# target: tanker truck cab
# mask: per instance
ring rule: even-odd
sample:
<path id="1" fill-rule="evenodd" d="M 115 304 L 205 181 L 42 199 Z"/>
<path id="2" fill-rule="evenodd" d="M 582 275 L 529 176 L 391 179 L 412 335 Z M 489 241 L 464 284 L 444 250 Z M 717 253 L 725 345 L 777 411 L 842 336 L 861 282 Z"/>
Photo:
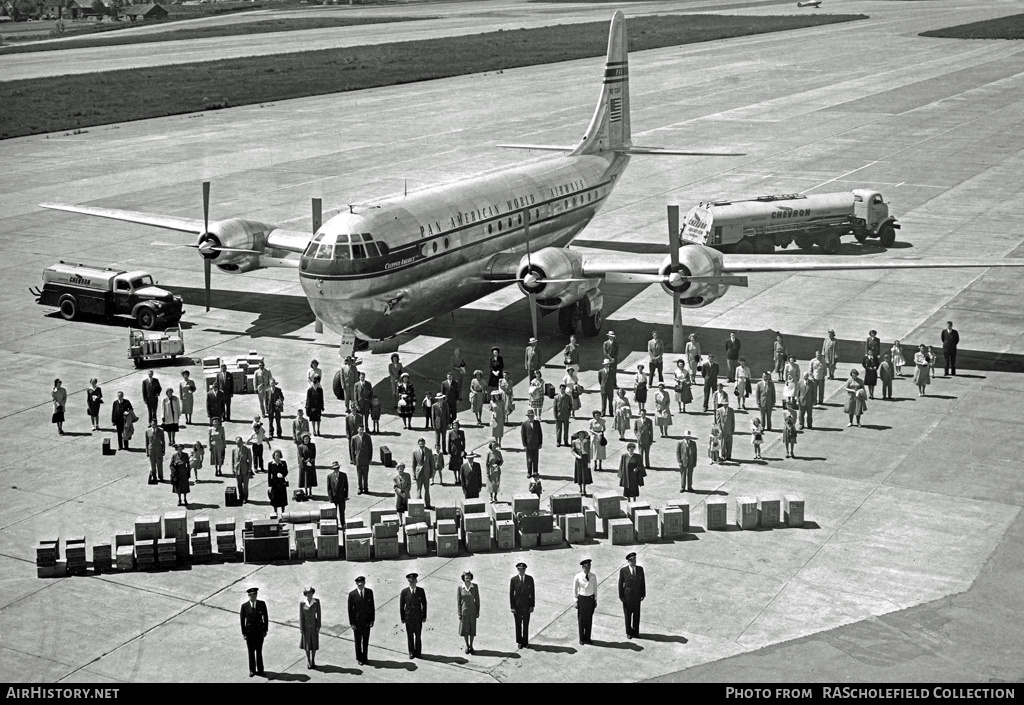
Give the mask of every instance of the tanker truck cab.
<path id="1" fill-rule="evenodd" d="M 57 306 L 62 317 L 70 321 L 84 314 L 124 317 L 134 320 L 139 327 L 147 330 L 176 323 L 182 315 L 182 299 L 168 291 L 157 287 L 151 275 L 144 271 L 128 271 L 66 263 L 62 261 L 43 270 L 43 286 L 41 291 L 33 291 L 41 305 Z"/>
<path id="2" fill-rule="evenodd" d="M 890 216 L 888 206 L 879 192 L 867 189 L 856 189 L 852 191 L 854 199 L 854 218 L 859 227 L 854 227 L 854 233 L 857 240 L 862 242 L 869 237 L 879 237 L 883 246 L 888 247 L 893 244 L 895 237 L 895 229 L 901 228 L 894 218 Z"/>

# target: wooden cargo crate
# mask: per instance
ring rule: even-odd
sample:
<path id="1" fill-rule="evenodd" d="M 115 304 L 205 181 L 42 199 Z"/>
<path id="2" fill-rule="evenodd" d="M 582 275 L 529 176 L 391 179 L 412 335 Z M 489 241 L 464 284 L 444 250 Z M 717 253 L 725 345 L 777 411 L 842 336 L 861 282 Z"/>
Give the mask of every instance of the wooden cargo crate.
<path id="1" fill-rule="evenodd" d="M 408 502 L 408 508 L 406 514 L 406 521 L 423 521 L 426 517 L 426 506 L 424 501 L 419 499 L 410 499 Z"/>
<path id="2" fill-rule="evenodd" d="M 348 561 L 368 561 L 370 558 L 370 552 L 371 540 L 369 536 L 357 538 L 351 538 L 346 534 L 345 545 L 345 559 Z"/>
<path id="3" fill-rule="evenodd" d="M 623 517 L 622 504 L 625 498 L 620 494 L 613 492 L 594 493 L 596 515 L 603 519 L 610 519 Z"/>
<path id="4" fill-rule="evenodd" d="M 448 535 L 452 535 L 457 536 L 458 532 L 458 528 L 456 523 L 454 520 L 446 519 L 437 521 L 436 532 L 437 536 Z"/>
<path id="5" fill-rule="evenodd" d="M 690 529 L 690 504 L 688 500 L 669 500 L 666 504 L 666 508 L 678 508 L 682 513 L 683 517 L 682 521 L 683 525 L 682 531 L 685 533 L 689 533 Z"/>
<path id="6" fill-rule="evenodd" d="M 586 540 L 586 520 L 583 513 L 571 513 L 559 515 L 559 527 L 562 531 L 565 539 L 569 544 L 583 544 Z"/>
<path id="7" fill-rule="evenodd" d="M 649 502 L 640 500 L 627 503 L 627 515 L 631 521 L 635 519 L 636 512 L 642 510 L 650 510 L 651 506 Z"/>
<path id="8" fill-rule="evenodd" d="M 756 528 L 758 515 L 757 510 L 757 499 L 753 497 L 737 497 L 735 500 L 735 522 L 738 527 L 745 530 L 750 530 Z"/>
<path id="9" fill-rule="evenodd" d="M 397 538 L 399 533 L 399 527 L 397 524 L 389 523 L 380 523 L 382 524 L 377 524 L 372 527 L 372 534 L 374 539 L 384 539 Z"/>
<path id="10" fill-rule="evenodd" d="M 613 545 L 628 545 L 633 543 L 634 539 L 634 526 L 628 518 L 622 517 L 605 520 L 606 532 Z"/>
<path id="11" fill-rule="evenodd" d="M 718 499 L 708 499 L 706 502 L 706 530 L 724 530 L 727 523 L 727 501 Z"/>
<path id="12" fill-rule="evenodd" d="M 487 502 L 483 500 L 473 499 L 467 499 L 462 502 L 462 515 L 485 513 L 487 512 Z"/>
<path id="13" fill-rule="evenodd" d="M 512 505 L 509 503 L 494 503 L 490 505 L 490 512 L 491 516 L 495 521 L 512 520 L 514 517 Z"/>
<path id="14" fill-rule="evenodd" d="M 523 533 L 521 530 L 517 530 L 518 542 L 521 548 L 528 549 L 532 549 L 537 547 L 539 543 L 539 534 L 533 533 Z"/>
<path id="15" fill-rule="evenodd" d="M 321 520 L 319 527 L 319 532 L 321 536 L 337 536 L 339 533 L 337 519 L 328 519 L 326 518 Z"/>
<path id="16" fill-rule="evenodd" d="M 335 534 L 326 535 L 322 534 L 316 537 L 316 555 L 319 560 L 337 559 L 340 553 L 339 548 L 339 536 Z"/>
<path id="17" fill-rule="evenodd" d="M 684 528 L 684 512 L 678 507 L 669 506 L 661 509 L 661 537 L 664 539 L 678 539 L 683 538 L 688 531 L 688 527 Z"/>
<path id="18" fill-rule="evenodd" d="M 582 512 L 582 496 L 577 493 L 552 495 L 549 500 L 550 504 L 550 510 L 553 515 L 574 514 Z"/>
<path id="19" fill-rule="evenodd" d="M 781 500 L 777 497 L 770 496 L 758 499 L 757 505 L 758 515 L 758 525 L 763 528 L 774 528 L 779 525 L 781 514 Z"/>
<path id="20" fill-rule="evenodd" d="M 467 532 L 485 532 L 490 533 L 492 520 L 489 514 L 484 513 L 463 514 L 463 530 Z"/>
<path id="21" fill-rule="evenodd" d="M 456 520 L 459 513 L 458 507 L 454 506 L 435 506 L 434 510 L 434 518 L 435 522 L 439 522 L 441 520 Z"/>
<path id="22" fill-rule="evenodd" d="M 564 543 L 564 534 L 561 528 L 554 525 L 550 531 L 539 534 L 539 542 L 541 546 L 558 546 Z"/>
<path id="23" fill-rule="evenodd" d="M 424 556 L 428 554 L 428 534 L 425 532 L 412 534 L 406 533 L 405 542 L 407 554 L 411 556 Z"/>
<path id="24" fill-rule="evenodd" d="M 583 515 L 585 520 L 585 534 L 586 538 L 593 538 L 597 536 L 598 532 L 597 528 L 598 524 L 596 511 L 589 507 L 584 507 Z"/>
<path id="25" fill-rule="evenodd" d="M 657 512 L 651 509 L 636 509 L 633 514 L 633 520 L 636 542 L 645 543 L 653 542 L 658 540 L 658 516 Z"/>
<path id="26" fill-rule="evenodd" d="M 319 513 L 319 520 L 321 521 L 330 519 L 331 520 L 338 520 L 337 508 L 334 504 L 326 503 L 322 503 L 318 505 Z"/>
<path id="27" fill-rule="evenodd" d="M 802 527 L 804 523 L 804 517 L 805 503 L 802 497 L 794 495 L 786 495 L 783 499 L 784 520 L 787 527 Z"/>
<path id="28" fill-rule="evenodd" d="M 472 553 L 491 551 L 491 536 L 490 527 L 485 531 L 468 531 L 464 532 L 464 540 L 468 551 Z"/>
<path id="29" fill-rule="evenodd" d="M 458 534 L 440 534 L 436 536 L 436 552 L 439 557 L 453 557 L 459 555 L 459 539 Z"/>

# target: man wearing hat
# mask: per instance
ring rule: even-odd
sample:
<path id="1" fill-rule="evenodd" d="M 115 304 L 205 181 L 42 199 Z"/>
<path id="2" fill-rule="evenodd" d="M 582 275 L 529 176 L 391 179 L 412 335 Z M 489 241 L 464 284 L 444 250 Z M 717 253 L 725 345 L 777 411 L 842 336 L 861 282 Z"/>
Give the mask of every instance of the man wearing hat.
<path id="1" fill-rule="evenodd" d="M 535 472 L 539 472 L 539 451 L 543 443 L 543 434 L 541 424 L 538 420 L 533 409 L 528 409 L 526 413 L 527 417 L 521 425 L 521 442 L 526 451 L 526 468 L 527 476 L 532 476 Z"/>
<path id="2" fill-rule="evenodd" d="M 333 461 L 331 466 L 332 470 L 327 479 L 327 493 L 329 501 L 336 506 L 339 531 L 344 531 L 345 525 L 345 510 L 349 492 L 349 485 L 347 474 L 342 472 L 338 461 Z"/>
<path id="3" fill-rule="evenodd" d="M 362 493 L 365 494 L 369 492 L 368 487 L 369 468 L 372 461 L 373 453 L 373 444 L 372 437 L 367 428 L 361 427 L 352 442 L 352 447 L 357 474 L 358 486 Z"/>
<path id="4" fill-rule="evenodd" d="M 431 409 L 431 419 L 433 427 L 435 431 L 435 445 L 445 446 L 445 434 L 451 423 L 451 418 L 448 405 L 444 393 L 438 391 L 435 396 Z"/>
<path id="5" fill-rule="evenodd" d="M 608 331 L 606 340 L 603 344 L 602 350 L 605 358 L 611 359 L 611 369 L 613 374 L 617 374 L 617 367 L 619 352 L 619 346 L 614 331 Z"/>
<path id="6" fill-rule="evenodd" d="M 612 414 L 614 410 L 614 397 L 617 386 L 616 379 L 616 373 L 613 367 L 611 358 L 605 357 L 603 361 L 603 366 L 598 375 L 601 398 L 601 416 L 606 415 L 606 407 L 608 416 Z"/>
<path id="7" fill-rule="evenodd" d="M 633 428 L 641 453 L 643 464 L 647 467 L 651 467 L 650 454 L 650 449 L 654 441 L 653 428 L 653 424 L 645 409 L 640 409 L 638 418 L 634 421 Z"/>
<path id="8" fill-rule="evenodd" d="M 264 675 L 264 666 L 262 654 L 262 646 L 269 627 L 269 620 L 267 608 L 264 601 L 257 599 L 258 588 L 252 586 L 247 590 L 248 600 L 240 607 L 240 620 L 242 636 L 247 645 L 249 664 L 249 676 L 252 677 L 257 674 Z"/>
<path id="9" fill-rule="evenodd" d="M 644 569 L 636 565 L 636 552 L 631 552 L 626 556 L 627 565 L 620 569 L 618 587 L 620 601 L 622 602 L 625 621 L 625 629 L 627 638 L 631 639 L 640 637 L 640 625 L 641 603 L 646 595 L 646 589 Z"/>
<path id="10" fill-rule="evenodd" d="M 703 411 L 707 412 L 709 407 L 709 403 L 718 386 L 719 364 L 715 362 L 714 355 L 709 354 L 705 363 L 701 365 L 700 369 L 703 380 Z"/>
<path id="11" fill-rule="evenodd" d="M 345 358 L 343 366 L 341 370 L 341 381 L 345 397 L 346 409 L 346 413 L 352 411 L 356 406 L 356 385 L 359 373 L 356 366 L 362 362 L 353 355 Z"/>
<path id="12" fill-rule="evenodd" d="M 189 476 L 190 472 L 189 457 L 184 451 L 184 445 L 179 443 L 174 445 L 175 451 L 170 460 L 169 467 L 170 473 L 169 477 L 175 493 L 178 495 L 178 504 L 180 507 L 183 503 L 187 508 L 187 497 L 189 490 Z"/>
<path id="13" fill-rule="evenodd" d="M 427 620 L 427 600 L 423 588 L 417 586 L 418 574 L 414 572 L 406 575 L 409 586 L 403 589 L 400 595 L 400 615 L 402 623 L 406 626 L 409 654 L 410 659 L 421 656 L 421 640 L 422 624 Z"/>
<path id="14" fill-rule="evenodd" d="M 528 342 L 525 352 L 525 367 L 527 379 L 532 379 L 535 372 L 541 369 L 542 363 L 537 338 L 531 337 Z"/>
<path id="15" fill-rule="evenodd" d="M 346 434 L 350 458 L 350 463 L 355 464 L 355 453 L 354 442 L 362 426 L 362 418 L 355 408 L 353 408 L 347 412 L 345 419 Z"/>
<path id="16" fill-rule="evenodd" d="M 529 646 L 529 630 L 530 616 L 534 609 L 535 603 L 535 587 L 534 578 L 526 573 L 527 565 L 523 562 L 518 562 L 516 566 L 518 574 L 510 579 L 510 607 L 515 621 L 516 641 L 518 648 L 524 648 Z"/>
<path id="17" fill-rule="evenodd" d="M 304 404 L 299 406 L 296 412 L 296 417 L 293 421 L 293 440 L 297 448 L 302 444 L 304 435 L 308 434 L 310 430 L 308 419 L 304 415 Z"/>
<path id="18" fill-rule="evenodd" d="M 281 422 L 282 415 L 285 402 L 283 392 L 278 385 L 276 379 L 271 378 L 267 392 L 267 411 L 269 416 L 268 427 L 269 438 L 273 436 L 275 425 L 277 438 L 283 437 Z"/>
<path id="19" fill-rule="evenodd" d="M 491 356 L 489 360 L 489 372 L 488 385 L 493 389 L 497 389 L 504 374 L 504 363 L 503 358 L 500 353 L 500 348 L 496 346 L 491 348 Z"/>
<path id="20" fill-rule="evenodd" d="M 591 634 L 593 615 L 597 606 L 597 578 L 590 572 L 592 559 L 585 559 L 579 562 L 583 570 L 574 577 L 573 591 L 578 617 L 579 643 L 582 645 L 591 643 Z"/>
<path id="21" fill-rule="evenodd" d="M 430 486 L 432 478 L 436 470 L 434 466 L 434 453 L 426 447 L 426 442 L 424 438 L 419 438 L 417 444 L 417 448 L 413 451 L 412 464 L 412 476 L 417 488 L 417 498 L 424 500 L 426 506 L 430 507 Z"/>
<path id="22" fill-rule="evenodd" d="M 254 373 L 254 378 L 255 390 L 258 397 L 259 404 L 261 411 L 261 416 L 266 417 L 270 416 L 270 400 L 268 392 L 270 391 L 270 382 L 273 378 L 270 370 L 266 368 L 264 360 L 260 359 L 258 363 L 258 368 Z"/>
<path id="23" fill-rule="evenodd" d="M 349 622 L 354 632 L 356 658 L 358 665 L 366 665 L 368 658 L 368 647 L 370 632 L 373 626 L 375 618 L 375 607 L 372 589 L 365 588 L 366 577 L 360 576 L 355 579 L 357 588 L 350 592 L 348 599 Z"/>
<path id="24" fill-rule="evenodd" d="M 676 455 L 681 478 L 681 487 L 680 492 L 693 491 L 692 484 L 692 474 L 697 462 L 697 447 L 695 438 L 688 429 L 677 444 Z"/>
<path id="25" fill-rule="evenodd" d="M 149 484 L 156 484 L 163 481 L 163 463 L 166 450 L 166 441 L 164 431 L 155 417 L 150 422 L 150 428 L 146 430 L 145 436 L 146 452 L 150 465 Z"/>
<path id="26" fill-rule="evenodd" d="M 570 420 L 573 414 L 573 405 L 572 398 L 567 391 L 567 387 L 564 383 L 559 385 L 558 391 L 553 400 L 553 413 L 556 426 L 556 445 L 560 447 L 561 445 L 570 446 L 570 441 L 569 426 Z"/>
<path id="27" fill-rule="evenodd" d="M 232 450 L 232 468 L 235 475 L 238 495 L 238 501 L 243 504 L 247 502 L 248 498 L 249 479 L 253 475 L 252 466 L 252 455 L 250 450 L 245 444 L 241 436 L 236 437 L 235 446 Z"/>
<path id="28" fill-rule="evenodd" d="M 472 452 L 467 455 L 461 471 L 461 482 L 465 499 L 477 499 L 483 484 L 481 465 L 475 460 L 481 456 Z"/>
<path id="29" fill-rule="evenodd" d="M 652 388 L 654 379 L 655 371 L 657 371 L 660 383 L 664 382 L 663 371 L 663 366 L 664 344 L 659 338 L 659 333 L 653 330 L 651 339 L 648 344 L 648 353 L 650 361 L 648 386 Z"/>

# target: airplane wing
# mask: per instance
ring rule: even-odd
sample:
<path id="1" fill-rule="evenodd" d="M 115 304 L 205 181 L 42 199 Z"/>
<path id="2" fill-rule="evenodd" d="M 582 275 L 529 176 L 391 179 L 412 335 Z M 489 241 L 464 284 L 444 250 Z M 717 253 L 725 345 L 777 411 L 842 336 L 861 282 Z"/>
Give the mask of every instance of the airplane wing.
<path id="1" fill-rule="evenodd" d="M 500 144 L 496 147 L 502 148 L 549 151 L 566 152 L 572 152 L 576 146 L 535 145 L 537 144 Z"/>
<path id="2" fill-rule="evenodd" d="M 199 235 L 204 232 L 204 222 L 200 219 L 151 214 L 142 212 L 108 208 L 50 203 L 44 203 L 39 205 L 44 208 L 64 211 L 148 225 L 156 227 Z"/>
<path id="3" fill-rule="evenodd" d="M 945 258 L 927 259 L 923 257 L 870 258 L 862 256 L 831 256 L 809 255 L 805 257 L 761 255 L 735 255 L 725 254 L 724 259 L 725 271 L 731 273 L 824 271 L 859 270 L 904 269 L 1016 267 L 1024 267 L 1024 259 L 978 258 Z"/>

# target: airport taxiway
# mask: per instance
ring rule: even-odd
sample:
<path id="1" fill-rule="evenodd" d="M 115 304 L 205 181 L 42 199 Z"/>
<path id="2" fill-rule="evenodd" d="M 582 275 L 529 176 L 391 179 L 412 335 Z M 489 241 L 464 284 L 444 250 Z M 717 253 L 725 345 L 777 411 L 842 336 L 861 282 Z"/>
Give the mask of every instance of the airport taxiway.
<path id="1" fill-rule="evenodd" d="M 827 386 L 827 406 L 797 444 L 798 459 L 785 460 L 777 434 L 770 434 L 763 464 L 750 461 L 748 416 L 738 413 L 733 463 L 711 466 L 701 457 L 691 500 L 694 526 L 704 523 L 704 499 L 790 492 L 805 496 L 810 524 L 801 530 L 694 532 L 688 540 L 626 547 L 600 542 L 556 549 L 355 563 L 321 562 L 264 566 L 228 563 L 176 571 L 43 580 L 34 576 L 34 542 L 45 533 L 84 534 L 91 545 L 131 526 L 135 517 L 175 508 L 169 485 L 147 486 L 148 463 L 140 451 L 104 458 L 83 410 L 88 377 L 97 376 L 108 400 L 123 388 L 139 409 L 142 376 L 126 359 L 126 326 L 66 321 L 33 303 L 27 290 L 56 259 L 149 269 L 163 285 L 186 296 L 186 344 L 191 357 L 261 352 L 284 389 L 290 412 L 300 403 L 308 360 L 316 356 L 331 375 L 337 367 L 335 335 L 317 335 L 293 271 L 276 269 L 238 277 L 214 273 L 214 310 L 202 312 L 202 269 L 193 251 L 149 244 L 188 241 L 184 236 L 37 208 L 44 201 L 87 203 L 193 216 L 200 212 L 200 181 L 213 180 L 212 218 L 242 216 L 308 228 L 310 197 L 323 197 L 326 216 L 351 204 L 532 157 L 494 148 L 500 142 L 572 143 L 586 127 L 598 92 L 602 58 L 379 89 L 0 141 L 1 346 L 5 407 L 0 416 L 0 677 L 6 681 L 248 681 L 236 613 L 248 585 L 259 585 L 273 620 L 264 653 L 275 680 L 533 681 L 732 680 L 1018 681 L 1022 677 L 1021 578 L 1024 544 L 1021 419 L 1024 384 L 1024 278 L 1014 271 L 805 273 L 762 276 L 683 320 L 715 354 L 734 329 L 755 374 L 766 368 L 775 330 L 805 364 L 830 326 L 841 341 L 841 374 L 858 364 L 867 330 L 876 327 L 886 348 L 895 339 L 937 347 L 943 321 L 952 318 L 962 337 L 959 377 L 937 379 L 921 399 L 908 379 L 896 382 L 894 402 L 870 401 L 863 428 L 845 428 L 840 378 Z M 896 254 L 1019 256 L 1024 210 L 1019 198 L 1024 172 L 1024 51 L 1014 42 L 971 42 L 918 37 L 923 30 L 992 16 L 1006 4 L 853 2 L 841 9 L 872 15 L 867 21 L 637 53 L 630 56 L 634 138 L 637 143 L 746 152 L 742 158 L 635 158 L 605 209 L 582 235 L 587 241 L 657 246 L 666 241 L 665 206 L 713 198 L 878 186 L 901 223 Z M 457 345 L 471 369 L 484 368 L 490 345 L 500 344 L 522 398 L 521 349 L 530 332 L 527 307 L 513 287 L 403 336 L 400 351 L 420 394 L 438 384 Z M 670 335 L 671 303 L 658 286 L 606 292 L 607 323 L 627 352 L 621 371 L 643 362 L 651 329 Z M 637 550 L 649 578 L 641 640 L 625 641 L 613 580 L 627 550 Z M 379 599 L 369 667 L 355 667 L 343 600 L 359 573 L 366 574 Z M 421 660 L 407 661 L 396 601 L 409 569 L 418 571 L 432 605 Z M 531 650 L 516 651 L 503 591 L 520 558 L 538 581 Z M 577 645 L 570 579 L 583 556 L 591 557 L 601 583 L 594 647 Z M 245 509 L 223 508 L 223 484 L 206 464 L 188 516 L 267 515 L 264 476 L 256 476 Z M 483 594 L 477 656 L 463 656 L 451 592 L 466 567 L 473 569 Z M 296 604 L 310 582 L 325 606 L 320 671 L 306 671 L 298 644 Z M 657 507 L 679 495 L 673 441 L 656 441 L 643 497 Z M 546 423 L 541 462 L 546 495 L 573 490 L 570 459 Z M 345 456 L 340 403 L 331 397 L 318 446 L 321 467 Z M 352 497 L 349 516 L 391 504 L 391 472 L 374 463 L 370 497 Z M 524 460 L 509 428 L 502 498 L 525 492 Z M 388 414 L 376 439 L 407 462 L 417 437 Z M 49 421 L 49 388 L 57 375 L 69 390 L 67 437 L 58 437 Z M 540 323 L 547 378 L 561 379 L 561 339 L 550 316 Z M 583 353 L 584 412 L 595 406 L 599 341 L 586 340 Z M 673 435 L 692 429 L 704 449 L 711 420 L 694 407 L 674 420 Z M 229 434 L 246 435 L 256 399 L 237 397 Z M 480 448 L 490 436 L 463 411 L 471 446 Z M 374 381 L 386 376 L 387 356 L 363 356 Z M 194 424 L 178 434 L 187 443 L 204 436 L 202 403 Z M 614 472 L 595 473 L 595 491 L 615 488 Z M 876 257 L 879 248 L 848 243 L 843 252 Z M 157 369 L 165 385 L 177 381 L 181 364 Z M 433 491 L 435 503 L 456 500 L 451 484 Z M 611 433 L 608 468 L 624 445 Z"/>

